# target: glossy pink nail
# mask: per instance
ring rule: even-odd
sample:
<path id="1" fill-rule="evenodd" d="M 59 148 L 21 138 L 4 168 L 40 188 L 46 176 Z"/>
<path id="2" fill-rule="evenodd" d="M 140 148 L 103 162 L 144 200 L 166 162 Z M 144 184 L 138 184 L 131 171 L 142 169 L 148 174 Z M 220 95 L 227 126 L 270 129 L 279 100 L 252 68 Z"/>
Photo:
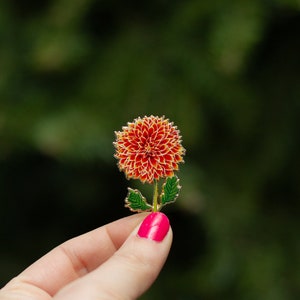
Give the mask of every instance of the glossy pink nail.
<path id="1" fill-rule="evenodd" d="M 164 239 L 169 230 L 170 224 L 169 225 L 169 220 L 166 215 L 160 212 L 153 212 L 146 217 L 142 223 L 139 229 L 138 234 L 139 237 L 145 238 L 160 242 Z"/>

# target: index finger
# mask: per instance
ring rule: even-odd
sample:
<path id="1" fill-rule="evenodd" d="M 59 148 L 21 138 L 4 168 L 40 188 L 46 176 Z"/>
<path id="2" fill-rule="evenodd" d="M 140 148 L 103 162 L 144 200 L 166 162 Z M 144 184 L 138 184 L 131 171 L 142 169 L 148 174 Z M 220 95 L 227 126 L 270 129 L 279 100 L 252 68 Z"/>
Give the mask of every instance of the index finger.
<path id="1" fill-rule="evenodd" d="M 52 296 L 65 285 L 78 278 L 88 273 L 96 268 L 109 258 L 124 242 L 133 230 L 142 220 L 146 214 L 136 214 L 131 216 L 123 218 L 82 235 L 69 240 L 55 248 L 40 259 L 30 266 L 18 276 L 8 283 L 3 289 L 7 288 L 12 289 L 14 284 L 19 287 L 22 283 L 28 284 L 46 292 L 48 295 Z"/>

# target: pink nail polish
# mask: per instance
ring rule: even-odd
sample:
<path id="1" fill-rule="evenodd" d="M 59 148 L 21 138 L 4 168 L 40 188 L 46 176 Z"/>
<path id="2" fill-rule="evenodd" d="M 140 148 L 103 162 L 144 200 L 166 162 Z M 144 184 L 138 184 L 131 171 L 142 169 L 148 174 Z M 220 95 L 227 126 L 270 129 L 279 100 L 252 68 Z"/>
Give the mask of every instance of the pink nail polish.
<path id="1" fill-rule="evenodd" d="M 146 217 L 142 223 L 139 229 L 138 234 L 139 237 L 150 239 L 158 242 L 162 241 L 168 232 L 170 226 L 169 221 L 166 215 L 160 212 L 153 212 Z"/>

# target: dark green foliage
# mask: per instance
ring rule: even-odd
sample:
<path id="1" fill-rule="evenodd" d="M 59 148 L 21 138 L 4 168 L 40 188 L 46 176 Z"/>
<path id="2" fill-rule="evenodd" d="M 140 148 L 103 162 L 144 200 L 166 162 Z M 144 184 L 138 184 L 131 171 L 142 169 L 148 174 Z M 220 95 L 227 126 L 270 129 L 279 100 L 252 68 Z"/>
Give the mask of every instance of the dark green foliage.
<path id="1" fill-rule="evenodd" d="M 140 115 L 164 115 L 176 124 L 181 132 L 187 153 L 178 173 L 182 187 L 177 203 L 163 210 L 170 218 L 174 234 L 174 242 L 170 256 L 161 275 L 144 299 L 263 300 L 292 300 L 300 298 L 300 242 L 299 238 L 300 218 L 299 158 L 300 148 L 299 130 L 300 126 L 300 13 L 298 0 L 194 1 L 136 1 L 58 0 L 36 1 L 1 0 L 0 6 L 0 286 L 36 259 L 62 241 L 125 215 L 124 200 L 127 186 L 134 186 L 134 180 L 128 182 L 118 170 L 113 155 L 114 131 Z"/>

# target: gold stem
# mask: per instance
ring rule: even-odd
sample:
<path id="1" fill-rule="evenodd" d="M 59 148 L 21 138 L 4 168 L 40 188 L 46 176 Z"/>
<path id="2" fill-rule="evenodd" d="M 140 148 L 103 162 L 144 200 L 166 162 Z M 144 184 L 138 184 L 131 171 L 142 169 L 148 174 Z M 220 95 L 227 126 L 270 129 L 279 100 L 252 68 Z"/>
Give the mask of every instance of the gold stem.
<path id="1" fill-rule="evenodd" d="M 157 212 L 158 210 L 158 200 L 157 202 L 158 194 L 158 184 L 156 179 L 154 182 L 153 202 L 153 212 Z"/>

